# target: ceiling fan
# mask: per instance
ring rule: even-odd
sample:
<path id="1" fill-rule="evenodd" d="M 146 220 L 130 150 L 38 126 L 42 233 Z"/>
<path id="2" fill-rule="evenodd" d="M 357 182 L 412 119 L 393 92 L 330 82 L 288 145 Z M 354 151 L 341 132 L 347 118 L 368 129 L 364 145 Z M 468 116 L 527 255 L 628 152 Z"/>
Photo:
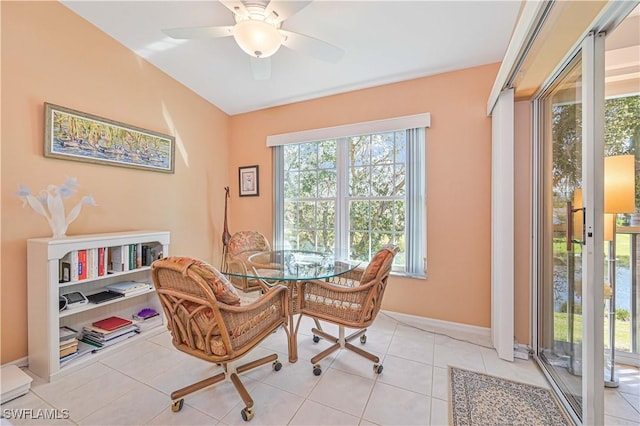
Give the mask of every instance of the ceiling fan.
<path id="1" fill-rule="evenodd" d="M 228 37 L 233 36 L 240 48 L 251 56 L 251 62 L 254 78 L 258 80 L 270 79 L 271 69 L 270 57 L 274 54 L 283 46 L 309 56 L 331 63 L 337 63 L 344 54 L 344 50 L 336 46 L 308 35 L 281 29 L 284 21 L 310 4 L 312 1 L 244 0 L 220 0 L 221 3 L 233 13 L 235 24 L 227 26 L 210 26 L 164 29 L 163 32 L 170 37 L 177 39 L 195 39 Z"/>

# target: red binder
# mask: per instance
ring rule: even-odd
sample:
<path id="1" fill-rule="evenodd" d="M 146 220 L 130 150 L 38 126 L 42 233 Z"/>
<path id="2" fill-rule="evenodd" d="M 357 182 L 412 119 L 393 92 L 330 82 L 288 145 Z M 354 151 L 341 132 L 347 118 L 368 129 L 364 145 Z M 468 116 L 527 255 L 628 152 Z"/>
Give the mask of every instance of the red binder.
<path id="1" fill-rule="evenodd" d="M 113 317 L 106 318 L 102 320 L 95 322 L 92 325 L 108 331 L 112 331 L 125 326 L 133 324 L 131 320 L 125 319 L 120 317 L 112 316 Z"/>

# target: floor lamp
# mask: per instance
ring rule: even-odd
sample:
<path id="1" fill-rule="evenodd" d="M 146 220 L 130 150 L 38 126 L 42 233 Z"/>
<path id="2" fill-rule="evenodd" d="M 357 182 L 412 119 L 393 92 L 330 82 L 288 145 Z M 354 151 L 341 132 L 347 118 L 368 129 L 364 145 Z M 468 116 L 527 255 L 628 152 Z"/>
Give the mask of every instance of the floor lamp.
<path id="1" fill-rule="evenodd" d="M 616 220 L 618 214 L 627 213 L 634 213 L 635 209 L 635 159 L 633 155 L 605 156 L 604 167 L 604 212 L 613 216 L 608 227 L 605 218 L 605 228 L 609 227 L 611 231 L 611 240 L 609 244 L 609 280 L 612 292 L 609 305 L 609 345 L 611 353 L 610 358 L 610 365 L 608 371 L 605 370 L 605 387 L 615 387 L 619 385 L 618 379 L 615 375 L 615 337 L 616 293 Z"/>
<path id="2" fill-rule="evenodd" d="M 615 373 L 615 323 L 616 257 L 616 223 L 617 215 L 621 213 L 633 213 L 635 209 L 635 160 L 633 155 L 606 156 L 604 163 L 604 240 L 609 241 L 608 260 L 608 278 L 611 294 L 608 298 L 609 332 L 610 361 L 609 365 L 605 367 L 605 387 L 617 387 L 619 383 Z M 567 247 L 569 254 L 568 273 L 569 285 L 568 312 L 573 313 L 573 298 L 575 289 L 573 244 L 577 242 L 582 243 L 583 237 L 583 216 L 584 212 L 581 187 L 574 190 L 573 200 L 568 205 L 567 215 L 572 215 L 569 224 Z M 570 353 L 569 370 L 573 374 L 579 374 L 574 365 L 575 361 L 573 327 L 573 315 L 569 314 L 568 319 L 568 338 L 571 343 Z"/>

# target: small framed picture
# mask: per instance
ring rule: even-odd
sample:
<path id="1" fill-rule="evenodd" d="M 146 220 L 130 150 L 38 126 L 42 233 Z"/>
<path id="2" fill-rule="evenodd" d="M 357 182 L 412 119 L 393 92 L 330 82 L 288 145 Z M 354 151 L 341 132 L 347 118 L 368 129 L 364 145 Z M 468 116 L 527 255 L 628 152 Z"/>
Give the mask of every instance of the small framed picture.
<path id="1" fill-rule="evenodd" d="M 254 166 L 239 167 L 239 196 L 259 196 L 259 184 L 258 165 L 252 165 Z"/>

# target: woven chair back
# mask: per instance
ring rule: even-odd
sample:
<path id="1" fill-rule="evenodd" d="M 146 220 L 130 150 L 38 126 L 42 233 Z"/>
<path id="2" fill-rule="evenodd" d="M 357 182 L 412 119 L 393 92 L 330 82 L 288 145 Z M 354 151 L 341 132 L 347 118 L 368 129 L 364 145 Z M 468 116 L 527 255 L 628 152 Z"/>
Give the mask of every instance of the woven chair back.
<path id="1" fill-rule="evenodd" d="M 217 359 L 224 360 L 229 351 L 230 345 L 225 345 L 227 331 L 218 307 L 214 289 L 197 271 L 198 261 L 189 262 L 184 258 L 166 258 L 155 262 L 152 266 L 152 278 L 163 309 L 167 318 L 167 326 L 172 336 L 173 345 L 179 350 L 204 359 Z"/>
<path id="2" fill-rule="evenodd" d="M 229 241 L 228 252 L 230 255 L 234 256 L 247 251 L 253 252 L 270 251 L 271 247 L 269 242 L 263 234 L 257 231 L 239 231 L 234 234 Z"/>

